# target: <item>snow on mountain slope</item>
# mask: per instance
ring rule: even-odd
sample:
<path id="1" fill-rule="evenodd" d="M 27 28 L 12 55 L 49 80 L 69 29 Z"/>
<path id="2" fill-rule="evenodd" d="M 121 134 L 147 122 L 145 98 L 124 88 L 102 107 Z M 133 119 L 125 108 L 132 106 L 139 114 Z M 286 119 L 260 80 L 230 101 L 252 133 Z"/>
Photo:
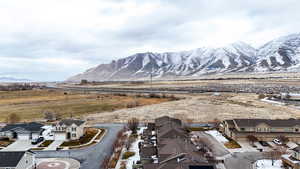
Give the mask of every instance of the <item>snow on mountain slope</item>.
<path id="1" fill-rule="evenodd" d="M 140 53 L 114 61 L 109 64 L 102 64 L 83 73 L 72 77 L 67 80 L 72 81 L 79 81 L 82 79 L 86 79 L 92 81 L 102 80 L 133 79 L 149 77 L 152 71 L 153 77 L 183 76 L 204 74 L 206 71 L 221 72 L 227 72 L 244 70 L 250 66 L 255 64 L 255 58 L 253 57 L 256 52 L 256 50 L 250 46 L 242 42 L 238 42 L 222 48 L 199 48 L 194 50 L 178 52 L 154 53 L 149 52 L 147 53 Z"/>
<path id="2" fill-rule="evenodd" d="M 116 80 L 131 80 L 149 77 L 152 74 L 154 78 L 186 76 L 199 76 L 204 74 L 213 73 L 245 72 L 260 71 L 300 71 L 300 34 L 293 34 L 287 36 L 281 37 L 269 42 L 258 49 L 256 49 L 243 42 L 237 42 L 221 48 L 208 48 L 204 47 L 192 50 L 179 52 L 153 53 L 140 53 L 124 58 L 113 61 L 109 64 L 102 64 L 83 73 L 74 76 L 68 79 L 68 81 L 80 81 L 81 79 L 85 79 L 91 81 Z"/>
<path id="3" fill-rule="evenodd" d="M 257 54 L 258 59 L 257 64 L 256 70 L 260 71 L 262 70 L 266 71 L 283 70 L 288 70 L 299 66 L 300 60 L 300 34 L 293 34 L 287 36 L 281 37 L 269 42 L 260 48 L 258 53 Z"/>

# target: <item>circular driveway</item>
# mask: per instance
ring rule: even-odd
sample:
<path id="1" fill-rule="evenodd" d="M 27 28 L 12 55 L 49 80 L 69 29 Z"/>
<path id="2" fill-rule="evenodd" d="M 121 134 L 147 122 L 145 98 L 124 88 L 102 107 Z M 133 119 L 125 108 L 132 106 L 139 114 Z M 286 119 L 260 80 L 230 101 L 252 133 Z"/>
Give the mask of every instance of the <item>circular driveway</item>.
<path id="1" fill-rule="evenodd" d="M 73 159 L 63 158 L 46 158 L 44 159 L 37 159 L 37 169 L 79 169 L 80 167 L 80 163 L 77 161 Z"/>

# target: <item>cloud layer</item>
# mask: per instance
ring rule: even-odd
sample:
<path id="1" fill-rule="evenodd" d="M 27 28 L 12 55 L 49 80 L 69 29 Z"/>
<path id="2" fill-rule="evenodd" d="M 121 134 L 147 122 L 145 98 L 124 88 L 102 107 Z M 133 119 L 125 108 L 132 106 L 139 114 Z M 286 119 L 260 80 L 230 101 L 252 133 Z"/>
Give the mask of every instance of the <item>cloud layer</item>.
<path id="1" fill-rule="evenodd" d="M 223 1 L 217 0 L 191 0 L 187 1 L 179 0 L 93 0 L 86 1 L 79 0 L 11 0 L 0 2 L 0 76 L 11 76 L 36 80 L 45 81 L 63 80 L 70 76 L 101 63 L 107 63 L 112 60 L 140 52 L 154 51 L 154 52 L 187 50 L 204 46 L 222 46 L 237 41 L 245 41 L 256 47 L 274 38 L 291 33 L 299 32 L 300 23 L 299 0 L 271 0 L 267 1 L 255 0 L 250 1 L 234 0 Z"/>

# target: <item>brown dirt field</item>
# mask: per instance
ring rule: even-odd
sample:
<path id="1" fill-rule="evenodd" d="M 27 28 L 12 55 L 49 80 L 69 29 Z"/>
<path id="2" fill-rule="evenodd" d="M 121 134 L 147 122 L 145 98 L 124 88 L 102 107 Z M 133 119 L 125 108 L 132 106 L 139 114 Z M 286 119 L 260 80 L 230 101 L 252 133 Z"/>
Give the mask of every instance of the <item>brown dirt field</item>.
<path id="1" fill-rule="evenodd" d="M 113 112 L 104 112 L 90 115 L 86 118 L 91 119 L 90 123 L 109 122 L 125 122 L 132 117 L 136 117 L 143 121 L 151 121 L 156 118 L 165 115 L 167 115 L 183 119 L 193 120 L 195 122 L 203 122 L 212 121 L 216 119 L 221 120 L 235 118 L 266 118 L 270 119 L 283 118 L 300 118 L 300 110 L 293 107 L 274 105 L 260 101 L 256 94 L 245 94 L 225 93 L 221 93 L 221 96 L 214 96 L 210 93 L 191 96 L 186 96 L 186 99 L 172 102 L 168 102 L 129 109 L 118 110 Z"/>

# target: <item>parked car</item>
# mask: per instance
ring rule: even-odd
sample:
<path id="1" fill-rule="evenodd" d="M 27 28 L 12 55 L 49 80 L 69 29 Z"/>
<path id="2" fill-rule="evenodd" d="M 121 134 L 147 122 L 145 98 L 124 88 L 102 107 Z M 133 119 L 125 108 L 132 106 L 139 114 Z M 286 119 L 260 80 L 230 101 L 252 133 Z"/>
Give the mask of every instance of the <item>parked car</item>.
<path id="1" fill-rule="evenodd" d="M 282 142 L 278 139 L 274 139 L 273 141 L 275 144 L 282 145 Z"/>
<path id="2" fill-rule="evenodd" d="M 259 143 L 263 146 L 269 146 L 269 144 L 265 141 L 259 141 Z"/>
<path id="3" fill-rule="evenodd" d="M 33 139 L 31 143 L 34 145 L 35 145 L 43 141 L 45 139 L 42 137 L 40 137 L 36 139 Z"/>

